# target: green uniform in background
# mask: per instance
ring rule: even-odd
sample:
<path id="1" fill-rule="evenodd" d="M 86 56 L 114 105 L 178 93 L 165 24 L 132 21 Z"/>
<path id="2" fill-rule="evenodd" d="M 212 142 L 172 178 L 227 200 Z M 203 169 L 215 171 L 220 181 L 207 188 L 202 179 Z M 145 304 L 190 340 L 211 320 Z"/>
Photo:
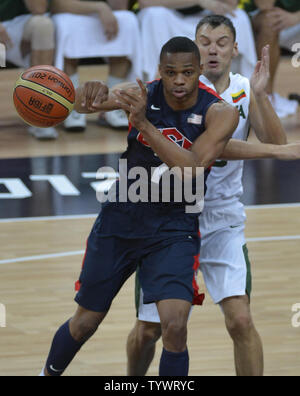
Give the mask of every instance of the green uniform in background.
<path id="1" fill-rule="evenodd" d="M 295 12 L 300 11 L 300 1 L 298 0 L 277 0 L 275 4 L 276 7 L 279 7 L 289 12 Z M 254 0 L 240 0 L 239 5 L 239 7 L 243 9 L 248 12 L 255 11 L 257 8 Z"/>
<path id="2" fill-rule="evenodd" d="M 185 15 L 190 15 L 194 14 L 203 10 L 200 6 L 195 6 L 191 7 L 178 9 L 179 12 Z M 129 1 L 130 9 L 137 12 L 139 9 L 138 1 L 134 0 Z"/>
<path id="3" fill-rule="evenodd" d="M 23 15 L 30 14 L 30 12 L 27 8 L 25 4 L 24 0 L 0 0 L 0 22 L 7 21 L 11 20 L 18 16 Z M 50 1 L 52 0 L 48 0 L 48 9 L 50 9 Z"/>
<path id="4" fill-rule="evenodd" d="M 18 16 L 29 13 L 29 10 L 27 9 L 23 0 L 0 0 L 0 20 L 1 22 L 6 21 L 13 19 Z"/>

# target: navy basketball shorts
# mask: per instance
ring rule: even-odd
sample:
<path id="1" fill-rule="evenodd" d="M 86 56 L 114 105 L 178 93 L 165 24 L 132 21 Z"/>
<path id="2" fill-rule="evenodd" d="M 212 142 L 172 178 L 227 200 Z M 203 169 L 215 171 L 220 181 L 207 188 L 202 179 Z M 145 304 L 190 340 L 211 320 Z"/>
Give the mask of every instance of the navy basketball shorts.
<path id="1" fill-rule="evenodd" d="M 94 227 L 88 239 L 86 253 L 80 278 L 77 284 L 77 293 L 75 300 L 82 308 L 96 312 L 107 312 L 113 300 L 125 282 L 136 270 L 139 265 L 139 278 L 144 294 L 144 303 L 146 304 L 168 299 L 181 299 L 192 303 L 194 295 L 193 281 L 194 277 L 194 263 L 200 247 L 200 238 L 198 234 L 162 237 L 128 239 L 115 236 L 103 236 L 98 234 Z"/>

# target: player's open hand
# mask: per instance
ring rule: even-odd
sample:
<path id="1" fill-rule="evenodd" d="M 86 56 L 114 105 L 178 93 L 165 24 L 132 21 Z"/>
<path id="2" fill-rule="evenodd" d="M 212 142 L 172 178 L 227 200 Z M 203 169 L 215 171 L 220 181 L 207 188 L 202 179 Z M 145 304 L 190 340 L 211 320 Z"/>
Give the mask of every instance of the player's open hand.
<path id="1" fill-rule="evenodd" d="M 296 143 L 292 143 L 284 145 L 280 145 L 276 146 L 276 150 L 277 152 L 275 158 L 279 160 L 287 161 L 300 160 L 300 142 L 294 142 Z"/>
<path id="2" fill-rule="evenodd" d="M 129 116 L 129 121 L 135 128 L 140 129 L 144 125 L 145 121 L 147 121 L 146 117 L 147 99 L 147 90 L 141 80 L 137 79 L 138 84 L 140 89 L 118 90 L 114 92 L 116 96 L 116 101 L 122 110 L 123 109 Z"/>
<path id="3" fill-rule="evenodd" d="M 237 1 L 235 0 L 224 0 L 226 1 L 220 0 L 199 0 L 199 5 L 205 9 L 210 11 L 214 13 L 215 14 L 222 15 L 229 14 L 233 16 L 235 16 L 234 10 L 235 10 L 237 5 Z"/>
<path id="4" fill-rule="evenodd" d="M 262 49 L 261 59 L 257 64 L 254 72 L 251 78 L 251 87 L 255 95 L 259 95 L 264 94 L 266 93 L 266 89 L 270 76 L 270 63 L 269 44 Z"/>
<path id="5" fill-rule="evenodd" d="M 286 29 L 296 25 L 299 23 L 299 13 L 294 12 L 294 13 L 290 12 L 278 7 L 273 7 L 268 13 L 268 23 L 271 29 L 276 32 L 279 32 Z"/>
<path id="6" fill-rule="evenodd" d="M 81 113 L 93 113 L 97 112 L 101 110 L 101 104 L 108 100 L 109 90 L 107 86 L 103 82 L 99 81 L 90 81 L 81 86 L 76 92 L 76 97 L 75 110 Z"/>
<path id="7" fill-rule="evenodd" d="M 109 5 L 103 2 L 99 3 L 99 17 L 101 21 L 107 40 L 110 41 L 115 39 L 119 31 L 119 28 L 118 21 L 112 10 L 109 6 Z"/>

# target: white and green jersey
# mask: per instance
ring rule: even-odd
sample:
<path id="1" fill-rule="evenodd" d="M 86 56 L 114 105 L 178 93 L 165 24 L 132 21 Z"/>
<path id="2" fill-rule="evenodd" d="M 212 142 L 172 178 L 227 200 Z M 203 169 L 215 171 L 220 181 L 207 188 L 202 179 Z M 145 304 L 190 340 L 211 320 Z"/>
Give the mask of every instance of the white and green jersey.
<path id="1" fill-rule="evenodd" d="M 245 214 L 244 207 L 240 201 L 243 191 L 242 178 L 244 161 L 227 161 L 217 160 L 212 169 L 207 181 L 207 192 L 205 198 L 205 205 L 203 213 L 204 218 L 206 213 L 216 209 L 225 208 L 224 217 L 222 220 L 222 226 L 241 224 L 245 221 Z M 238 109 L 240 113 L 240 120 L 237 128 L 233 135 L 233 139 L 247 140 L 249 133 L 250 124 L 249 117 L 250 95 L 251 93 L 249 80 L 241 75 L 230 73 L 230 85 L 226 91 L 220 95 L 224 100 Z M 203 220 L 201 229 L 202 235 L 208 226 L 211 233 L 214 229 L 219 229 L 220 224 L 212 224 L 209 226 L 209 222 Z M 205 76 L 200 77 L 201 82 L 215 90 L 214 86 Z M 202 222 L 200 217 L 200 224 Z"/>

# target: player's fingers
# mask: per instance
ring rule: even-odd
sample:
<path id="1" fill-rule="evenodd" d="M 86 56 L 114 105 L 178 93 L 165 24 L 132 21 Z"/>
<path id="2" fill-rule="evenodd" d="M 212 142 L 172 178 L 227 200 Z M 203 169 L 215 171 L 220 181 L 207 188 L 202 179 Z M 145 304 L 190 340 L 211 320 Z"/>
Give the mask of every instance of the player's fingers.
<path id="1" fill-rule="evenodd" d="M 255 68 L 254 73 L 255 74 L 256 74 L 260 71 L 261 65 L 261 61 L 258 61 Z"/>
<path id="2" fill-rule="evenodd" d="M 119 91 L 115 91 L 116 98 L 116 102 L 120 105 L 120 104 L 128 106 L 130 109 L 133 104 L 133 101 L 129 98 L 122 95 L 121 94 Z"/>
<path id="3" fill-rule="evenodd" d="M 132 106 L 129 104 L 120 99 L 117 99 L 116 102 L 119 107 L 127 113 L 131 113 L 132 109 Z"/>
<path id="4" fill-rule="evenodd" d="M 116 18 L 113 18 L 109 21 L 107 21 L 105 32 L 106 35 L 108 40 L 112 40 L 115 39 L 118 34 L 119 30 L 119 27 L 118 22 Z"/>
<path id="5" fill-rule="evenodd" d="M 107 86 L 103 84 L 102 84 L 95 85 L 95 86 L 93 94 L 93 101 L 92 105 L 95 107 L 96 107 L 100 105 L 104 102 L 108 100 L 108 97 L 109 91 Z"/>
<path id="6" fill-rule="evenodd" d="M 143 97 L 146 98 L 147 98 L 147 90 L 145 86 L 142 81 L 138 78 L 136 80 L 141 90 L 142 94 Z"/>
<path id="7" fill-rule="evenodd" d="M 76 91 L 76 95 L 77 99 L 80 103 L 82 107 L 85 107 L 86 102 L 84 92 L 84 90 L 82 86 L 80 86 Z"/>
<path id="8" fill-rule="evenodd" d="M 121 91 L 117 91 L 117 96 L 120 97 L 121 97 L 129 103 L 132 104 L 136 104 L 140 103 L 140 97 L 135 93 L 137 92 L 133 91 L 127 90 L 129 91 L 119 90 Z"/>
<path id="9" fill-rule="evenodd" d="M 86 82 L 82 88 L 81 94 L 82 102 L 82 106 L 84 107 L 88 105 L 90 96 L 90 84 Z"/>
<path id="10" fill-rule="evenodd" d="M 281 20 L 277 21 L 272 25 L 272 30 L 275 32 L 281 32 L 279 31 L 283 30 L 284 26 Z"/>
<path id="11" fill-rule="evenodd" d="M 268 71 L 269 71 L 270 65 L 270 50 L 269 52 L 270 47 L 271 46 L 267 45 L 264 48 L 264 64 L 267 70 Z"/>

